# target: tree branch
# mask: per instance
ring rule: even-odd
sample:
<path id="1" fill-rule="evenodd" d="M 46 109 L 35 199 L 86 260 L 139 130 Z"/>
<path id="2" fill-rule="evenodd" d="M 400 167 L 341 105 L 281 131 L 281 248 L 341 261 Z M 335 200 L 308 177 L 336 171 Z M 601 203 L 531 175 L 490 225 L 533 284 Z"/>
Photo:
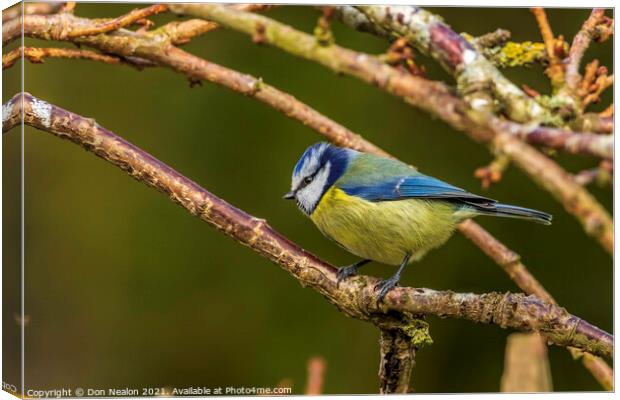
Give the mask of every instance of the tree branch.
<path id="1" fill-rule="evenodd" d="M 379 280 L 366 276 L 353 277 L 337 285 L 336 269 L 307 252 L 271 228 L 264 220 L 253 217 L 225 202 L 147 153 L 100 126 L 91 119 L 80 116 L 26 94 L 18 94 L 3 106 L 3 132 L 19 124 L 22 114 L 25 124 L 70 140 L 120 168 L 139 181 L 168 195 L 170 199 L 194 215 L 279 265 L 306 286 L 320 293 L 345 314 L 374 324 L 383 329 L 399 329 L 406 334 L 411 330 L 411 315 L 431 315 L 464 319 L 480 323 L 495 324 L 503 328 L 541 332 L 552 342 L 561 346 L 574 346 L 598 355 L 611 357 L 613 350 L 613 336 L 570 314 L 564 309 L 534 297 L 521 294 L 501 293 L 474 294 L 435 291 L 430 289 L 398 287 L 388 293 L 383 304 L 378 304 L 374 286 Z"/>
<path id="2" fill-rule="evenodd" d="M 561 61 L 556 53 L 556 41 L 546 15 L 546 13 L 542 7 L 534 7 L 529 10 L 533 13 L 536 19 L 545 47 L 549 64 L 545 71 L 549 78 L 554 88 L 560 88 L 564 83 L 564 68 Z"/>
<path id="3" fill-rule="evenodd" d="M 584 113 L 573 122 L 572 127 L 576 130 L 580 130 L 590 132 L 602 133 L 607 134 L 613 133 L 614 129 L 614 121 L 612 116 L 608 116 L 592 113 Z M 613 111 L 613 104 L 611 104 L 612 109 Z"/>
<path id="4" fill-rule="evenodd" d="M 505 120 L 496 120 L 497 128 L 511 133 L 527 142 L 527 143 L 563 151 L 569 154 L 578 154 L 587 155 L 604 158 L 613 159 L 614 153 L 614 137 L 610 135 L 601 135 L 589 133 L 572 132 L 556 128 L 540 126 L 530 126 L 518 124 Z"/>
<path id="5" fill-rule="evenodd" d="M 108 21 L 106 21 L 99 25 L 91 26 L 77 27 L 65 33 L 65 38 L 72 38 L 96 35 L 99 34 L 114 31 L 133 24 L 137 21 L 162 12 L 167 11 L 167 6 L 162 4 L 156 4 L 145 8 L 132 10 L 132 11 L 124 15 Z"/>
<path id="6" fill-rule="evenodd" d="M 551 63 L 558 62 L 557 57 L 554 50 L 555 44 L 555 39 L 551 28 L 547 18 L 546 13 L 543 8 L 539 7 L 534 7 L 530 10 L 535 17 L 540 31 L 549 61 Z"/>

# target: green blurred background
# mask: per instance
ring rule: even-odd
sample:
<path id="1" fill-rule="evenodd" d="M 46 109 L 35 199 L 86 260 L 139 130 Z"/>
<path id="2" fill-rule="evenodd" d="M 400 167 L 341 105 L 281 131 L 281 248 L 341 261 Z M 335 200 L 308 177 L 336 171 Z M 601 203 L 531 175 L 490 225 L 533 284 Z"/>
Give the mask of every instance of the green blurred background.
<path id="1" fill-rule="evenodd" d="M 287 378 L 296 393 L 304 393 L 307 359 L 318 354 L 326 359 L 325 394 L 378 393 L 378 330 L 370 324 L 347 318 L 315 292 L 304 288 L 279 268 L 198 220 L 157 192 L 137 182 L 117 168 L 70 143 L 27 127 L 25 133 L 25 281 L 26 313 L 30 319 L 26 329 L 26 388 L 91 387 L 273 386 Z M 25 64 L 25 88 L 33 95 L 95 120 L 241 209 L 268 220 L 272 226 L 313 253 L 339 266 L 356 260 L 329 241 L 291 204 L 280 199 L 289 186 L 291 169 L 304 148 L 322 138 L 313 131 L 258 102 L 209 83 L 191 89 L 183 76 L 160 67 L 143 70 L 86 61 L 49 59 L 43 65 Z M 221 29 L 191 41 L 184 49 L 215 62 L 263 78 L 266 82 L 289 93 L 425 172 L 491 198 L 551 212 L 555 217 L 551 227 L 504 219 L 480 219 L 479 223 L 523 257 L 524 262 L 563 307 L 608 331 L 612 331 L 612 259 L 596 242 L 587 237 L 576 219 L 514 166 L 509 168 L 501 182 L 484 192 L 472 172 L 492 159 L 489 151 L 438 120 L 373 87 L 272 48 L 254 45 L 246 35 Z M 417 392 L 482 392 L 499 390 L 507 330 L 463 321 L 429 318 L 434 345 L 419 352 L 412 382 Z M 458 291 L 519 291 L 502 270 L 458 233 L 444 247 L 433 252 L 403 275 L 402 284 Z M 434 8 L 456 31 L 479 35 L 501 27 L 512 31 L 514 41 L 540 40 L 535 20 L 527 9 Z M 555 390 L 601 390 L 591 375 L 562 348 L 549 348 Z M 341 45 L 376 54 L 386 51 L 386 42 L 334 23 L 335 40 Z M 266 11 L 268 15 L 311 33 L 319 13 L 308 6 L 286 6 Z M 553 30 L 571 39 L 590 10 L 549 10 Z M 18 296 L 19 260 L 10 249 L 18 249 L 15 237 L 5 234 L 5 296 Z M 546 93 L 550 89 L 541 67 L 505 70 L 507 77 Z M 136 4 L 78 4 L 75 14 L 88 17 L 114 17 L 135 8 Z M 4 136 L 4 166 L 17 171 L 20 134 L 17 128 Z M 18 210 L 7 206 L 18 188 L 18 175 L 5 174 L 5 224 L 18 224 Z M 19 64 L 4 73 L 3 103 L 19 90 Z M 595 159 L 557 155 L 558 161 L 572 172 L 597 165 Z M 593 46 L 586 58 L 598 58 L 611 69 L 612 42 Z M 453 82 L 432 60 L 417 56 L 431 78 Z M 6 298 L 3 326 L 14 325 L 19 303 Z M 612 189 L 590 189 L 609 210 L 612 206 Z M 364 271 L 375 276 L 390 277 L 394 268 L 373 264 Z M 173 19 L 171 15 L 153 17 L 159 24 Z M 49 46 L 46 42 L 28 39 L 26 45 Z M 603 103 L 612 101 L 608 92 Z"/>

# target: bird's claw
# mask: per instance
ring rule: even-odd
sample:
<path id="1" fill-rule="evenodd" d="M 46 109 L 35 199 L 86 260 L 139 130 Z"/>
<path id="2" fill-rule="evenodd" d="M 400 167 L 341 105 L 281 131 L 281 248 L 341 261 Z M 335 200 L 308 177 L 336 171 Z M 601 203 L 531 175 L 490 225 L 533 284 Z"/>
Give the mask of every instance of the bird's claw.
<path id="1" fill-rule="evenodd" d="M 342 267 L 338 270 L 337 275 L 337 286 L 339 285 L 341 281 L 349 277 L 350 276 L 355 275 L 357 270 L 358 269 L 356 265 L 349 265 L 351 266 Z"/>
<path id="2" fill-rule="evenodd" d="M 381 281 L 375 285 L 374 289 L 379 291 L 378 292 L 377 299 L 377 304 L 379 304 L 383 303 L 384 299 L 384 298 L 391 289 L 398 285 L 398 279 L 395 279 L 391 278 L 386 280 Z"/>

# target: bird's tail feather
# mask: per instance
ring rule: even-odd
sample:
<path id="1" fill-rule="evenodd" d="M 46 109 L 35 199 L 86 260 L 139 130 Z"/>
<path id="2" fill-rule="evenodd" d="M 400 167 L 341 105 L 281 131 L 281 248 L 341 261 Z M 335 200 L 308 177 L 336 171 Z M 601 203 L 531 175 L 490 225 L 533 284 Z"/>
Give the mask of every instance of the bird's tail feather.
<path id="1" fill-rule="evenodd" d="M 475 207 L 478 213 L 484 215 L 489 215 L 522 219 L 529 220 L 547 225 L 550 225 L 552 220 L 552 215 L 536 210 L 506 204 L 496 203 L 491 207 Z"/>

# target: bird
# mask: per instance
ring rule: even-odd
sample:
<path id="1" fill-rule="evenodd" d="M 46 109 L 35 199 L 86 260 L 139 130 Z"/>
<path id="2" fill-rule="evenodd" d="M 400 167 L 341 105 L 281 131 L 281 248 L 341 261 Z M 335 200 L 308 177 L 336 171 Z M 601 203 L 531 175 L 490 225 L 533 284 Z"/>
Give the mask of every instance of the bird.
<path id="1" fill-rule="evenodd" d="M 489 198 L 470 193 L 465 190 L 419 172 L 416 168 L 395 159 L 319 142 L 308 147 L 297 162 L 292 173 L 291 190 L 284 195 L 284 199 L 295 200 L 299 209 L 310 218 L 322 234 L 361 260 L 353 264 L 339 268 L 337 275 L 337 283 L 357 273 L 360 267 L 372 261 L 399 267 L 394 275 L 376 284 L 377 302 L 382 303 L 387 293 L 398 284 L 405 266 L 422 258 L 427 252 L 440 246 L 448 240 L 460 222 L 478 216 L 497 216 L 524 219 L 547 225 L 551 224 L 552 216 L 540 211 L 502 203 Z"/>

